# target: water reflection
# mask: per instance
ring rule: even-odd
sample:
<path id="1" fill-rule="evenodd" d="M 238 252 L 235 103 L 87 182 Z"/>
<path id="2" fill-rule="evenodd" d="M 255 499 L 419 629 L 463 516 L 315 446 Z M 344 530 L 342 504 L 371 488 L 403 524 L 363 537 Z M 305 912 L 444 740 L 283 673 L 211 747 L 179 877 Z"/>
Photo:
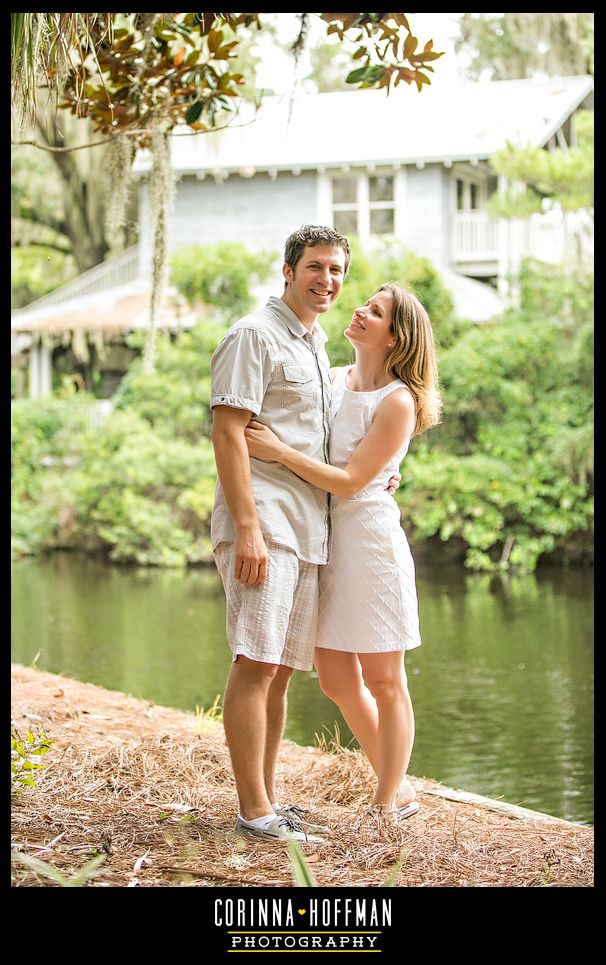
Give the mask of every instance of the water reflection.
<path id="1" fill-rule="evenodd" d="M 423 646 L 407 655 L 407 669 L 417 722 L 417 735 L 411 765 L 411 773 L 578 821 L 593 821 L 592 704 L 592 572 L 584 570 L 545 570 L 536 575 L 494 579 L 455 567 L 422 565 L 417 568 Z M 19 561 L 13 571 L 13 660 L 29 664 L 39 651 L 38 667 L 190 711 L 210 704 L 223 691 L 231 660 L 224 633 L 225 608 L 221 584 L 213 569 L 165 570 L 117 567 L 74 554 L 56 553 L 44 559 Z M 314 674 L 297 673 L 290 688 L 287 737 L 300 743 L 313 743 L 315 734 L 339 727 L 343 744 L 352 737 L 335 706 L 321 692 Z"/>

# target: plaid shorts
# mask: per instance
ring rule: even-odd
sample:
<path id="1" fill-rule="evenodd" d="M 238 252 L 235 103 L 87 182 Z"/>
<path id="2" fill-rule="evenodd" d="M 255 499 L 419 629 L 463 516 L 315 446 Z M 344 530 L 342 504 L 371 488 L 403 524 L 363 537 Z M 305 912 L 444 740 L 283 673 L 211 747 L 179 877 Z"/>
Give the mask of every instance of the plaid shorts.
<path id="1" fill-rule="evenodd" d="M 299 670 L 312 670 L 318 608 L 318 564 L 300 561 L 294 551 L 286 546 L 266 540 L 269 555 L 268 574 L 265 582 L 254 586 L 240 583 L 234 576 L 234 544 L 224 542 L 216 546 L 214 553 L 215 561 L 222 579 L 227 601 L 226 630 L 234 662 L 239 654 L 256 661 L 287 666 Z"/>

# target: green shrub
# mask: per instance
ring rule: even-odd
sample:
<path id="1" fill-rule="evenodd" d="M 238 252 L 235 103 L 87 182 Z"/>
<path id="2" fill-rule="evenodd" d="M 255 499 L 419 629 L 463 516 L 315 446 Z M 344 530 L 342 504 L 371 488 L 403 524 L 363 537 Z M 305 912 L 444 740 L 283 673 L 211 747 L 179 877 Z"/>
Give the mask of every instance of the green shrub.
<path id="1" fill-rule="evenodd" d="M 200 322 L 190 330 L 183 333 L 173 342 L 159 338 L 157 349 L 156 370 L 150 374 L 143 373 L 142 359 L 135 359 L 113 399 L 115 409 L 134 412 L 156 429 L 164 428 L 170 433 L 194 442 L 203 434 L 208 435 L 211 423 L 210 400 L 210 358 L 226 329 L 225 325 L 215 322 Z M 128 342 L 136 341 L 138 335 Z"/>
<path id="2" fill-rule="evenodd" d="M 219 318 L 226 322 L 231 323 L 254 308 L 254 298 L 251 292 L 251 287 L 268 279 L 278 253 L 272 252 L 251 253 L 242 243 L 224 242 L 212 246 L 191 245 L 180 249 L 174 253 L 171 259 L 170 280 L 185 297 L 190 305 L 211 306 Z"/>
<path id="3" fill-rule="evenodd" d="M 586 280 L 576 288 L 551 268 L 537 269 L 527 263 L 523 264 L 521 308 L 490 324 L 469 326 L 454 343 L 438 352 L 444 402 L 444 423 L 413 443 L 403 468 L 404 484 L 398 496 L 411 537 L 420 542 L 430 539 L 454 544 L 469 568 L 487 570 L 514 565 L 533 570 L 539 560 L 553 553 L 560 559 L 590 559 L 593 515 L 593 404 L 588 329 L 591 306 L 590 285 Z M 551 292 L 548 313 L 538 313 L 536 291 L 543 291 L 548 279 Z"/>
<path id="4" fill-rule="evenodd" d="M 111 559 L 122 561 L 132 560 L 142 564 L 180 565 L 209 556 L 208 525 L 211 504 L 202 480 L 211 479 L 214 486 L 214 462 L 210 441 L 200 434 L 195 445 L 177 437 L 172 438 L 165 432 L 153 431 L 149 424 L 133 411 L 114 412 L 103 428 L 89 443 L 75 472 L 73 490 L 77 507 L 77 524 L 79 537 L 108 548 Z M 197 525 L 191 526 L 191 514 Z"/>
<path id="5" fill-rule="evenodd" d="M 25 786 L 35 786 L 34 771 L 42 769 L 43 764 L 33 760 L 32 757 L 38 757 L 48 752 L 53 742 L 44 732 L 35 733 L 29 728 L 24 738 L 19 732 L 15 723 L 11 721 L 11 793 L 16 794 Z"/>
<path id="6" fill-rule="evenodd" d="M 18 399 L 11 403 L 12 482 L 11 499 L 12 521 L 12 551 L 14 556 L 30 555 L 53 545 L 59 530 L 61 517 L 71 503 L 69 464 L 79 458 L 79 451 L 89 430 L 87 407 L 90 397 L 69 403 L 52 399 Z"/>

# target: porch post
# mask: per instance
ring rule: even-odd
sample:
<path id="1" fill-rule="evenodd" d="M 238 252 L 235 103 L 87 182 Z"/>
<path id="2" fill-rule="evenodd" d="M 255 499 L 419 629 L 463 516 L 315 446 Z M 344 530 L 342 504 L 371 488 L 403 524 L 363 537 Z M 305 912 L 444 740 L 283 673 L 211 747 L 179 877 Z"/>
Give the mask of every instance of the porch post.
<path id="1" fill-rule="evenodd" d="M 38 398 L 50 394 L 52 385 L 51 354 L 49 348 L 40 343 L 40 342 L 31 345 L 30 351 L 29 374 L 29 398 Z"/>

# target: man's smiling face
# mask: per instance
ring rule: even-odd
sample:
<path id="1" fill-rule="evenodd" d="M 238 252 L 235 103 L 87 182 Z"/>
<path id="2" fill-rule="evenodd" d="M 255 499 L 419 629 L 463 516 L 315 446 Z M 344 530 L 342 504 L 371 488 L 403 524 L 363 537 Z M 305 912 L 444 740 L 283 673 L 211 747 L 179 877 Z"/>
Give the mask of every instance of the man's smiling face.
<path id="1" fill-rule="evenodd" d="M 294 270 L 287 263 L 283 267 L 283 273 L 287 283 L 287 287 L 283 298 L 304 325 L 315 322 L 318 315 L 328 310 L 341 292 L 345 274 L 345 254 L 342 248 L 337 246 L 306 246 Z"/>

